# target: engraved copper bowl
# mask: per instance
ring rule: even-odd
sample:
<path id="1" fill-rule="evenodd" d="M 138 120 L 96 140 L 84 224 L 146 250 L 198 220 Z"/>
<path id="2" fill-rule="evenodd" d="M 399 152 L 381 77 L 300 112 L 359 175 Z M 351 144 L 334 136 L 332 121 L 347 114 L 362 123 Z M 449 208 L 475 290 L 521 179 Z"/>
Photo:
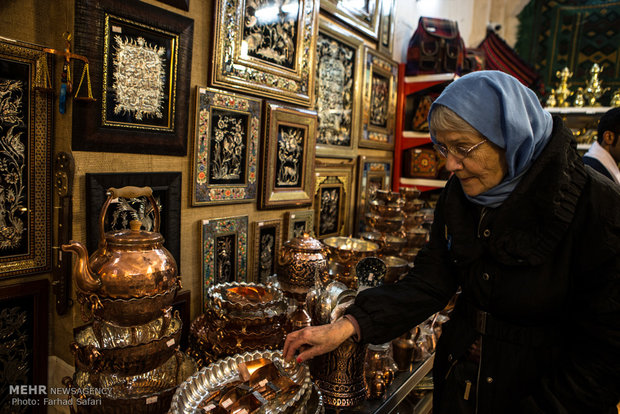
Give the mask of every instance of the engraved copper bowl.
<path id="1" fill-rule="evenodd" d="M 406 201 L 412 200 L 420 197 L 421 193 L 421 191 L 416 187 L 400 187 L 399 191 L 401 195 L 402 198 Z"/>
<path id="2" fill-rule="evenodd" d="M 328 260 L 331 273 L 335 279 L 345 284 L 350 288 L 357 289 L 357 281 L 355 271 L 355 267 L 360 260 L 366 257 L 376 254 L 380 246 L 376 243 L 371 242 L 361 239 L 349 237 L 336 236 L 327 238 L 323 240 L 328 249 Z"/>
<path id="3" fill-rule="evenodd" d="M 397 255 L 405 247 L 407 243 L 407 239 L 395 235 L 387 234 L 382 238 L 383 245 L 381 249 L 381 254 L 384 256 L 390 256 Z"/>
<path id="4" fill-rule="evenodd" d="M 130 328 L 108 326 L 98 326 L 96 322 L 77 329 L 75 335 L 75 341 L 71 345 L 71 350 L 74 355 L 77 369 L 83 371 L 108 373 L 117 372 L 122 372 L 127 375 L 137 375 L 156 368 L 162 364 L 173 355 L 178 346 L 182 331 L 182 323 L 177 310 L 172 318 L 160 318 L 148 324 Z"/>
<path id="5" fill-rule="evenodd" d="M 403 221 L 403 216 L 389 217 L 384 217 L 371 213 L 366 213 L 366 222 L 375 230 L 382 233 L 391 233 L 399 231 L 402 225 Z"/>
<path id="6" fill-rule="evenodd" d="M 420 199 L 415 199 L 411 200 L 407 200 L 404 205 L 402 209 L 404 212 L 409 213 L 415 212 L 420 210 L 424 207 L 425 203 L 424 200 Z"/>
<path id="7" fill-rule="evenodd" d="M 403 250 L 400 255 L 400 256 L 406 260 L 410 263 L 414 262 L 415 258 L 420 250 L 420 248 L 409 248 L 410 247 L 403 249 Z"/>
<path id="8" fill-rule="evenodd" d="M 208 398 L 210 394 L 219 389 L 226 384 L 239 379 L 238 365 L 243 362 L 247 362 L 263 358 L 275 361 L 285 368 L 291 379 L 301 386 L 294 395 L 285 401 L 274 400 L 257 410 L 252 414 L 281 413 L 289 412 L 292 407 L 302 407 L 307 404 L 313 392 L 313 388 L 308 367 L 302 364 L 288 364 L 283 361 L 281 351 L 260 350 L 244 353 L 225 358 L 199 370 L 178 387 L 172 399 L 169 414 L 194 413 L 203 401 Z"/>
<path id="9" fill-rule="evenodd" d="M 383 282 L 387 284 L 394 283 L 399 280 L 401 276 L 405 274 L 409 270 L 408 261 L 400 257 L 391 256 L 387 256 L 382 259 L 387 267 L 387 271 Z"/>
<path id="10" fill-rule="evenodd" d="M 317 279 L 322 283 L 326 283 L 329 278 L 327 261 L 325 251 L 325 246 L 318 240 L 311 237 L 306 233 L 301 237 L 294 238 L 284 243 L 278 257 L 276 272 L 283 291 L 288 294 L 295 297 L 299 300 L 305 300 L 305 296 L 308 291 L 315 286 Z"/>
<path id="11" fill-rule="evenodd" d="M 402 199 L 400 193 L 387 190 L 376 190 L 375 193 L 375 200 L 379 200 L 380 201 L 384 204 L 393 203 L 397 203 L 401 202 Z"/>
<path id="12" fill-rule="evenodd" d="M 426 228 L 419 227 L 406 232 L 407 242 L 409 247 L 419 248 L 423 246 L 426 242 L 429 232 Z"/>
<path id="13" fill-rule="evenodd" d="M 384 217 L 402 217 L 402 212 L 401 205 L 393 203 L 394 204 L 386 204 L 378 200 L 373 200 L 368 203 L 369 204 L 370 212 L 377 215 Z"/>
<path id="14" fill-rule="evenodd" d="M 407 215 L 404 219 L 403 228 L 404 226 L 405 231 L 409 231 L 417 227 L 421 227 L 425 220 L 425 214 L 421 211 L 417 211 Z"/>
<path id="15" fill-rule="evenodd" d="M 163 364 L 157 368 L 142 374 L 133 376 L 127 376 L 116 374 L 95 374 L 83 371 L 76 371 L 72 378 L 66 376 L 62 382 L 72 392 L 76 389 L 81 390 L 106 389 L 104 394 L 93 393 L 89 394 L 76 393 L 73 397 L 77 412 L 84 413 L 108 413 L 112 412 L 125 413 L 159 413 L 164 412 L 168 409 L 177 386 L 182 383 L 197 370 L 196 364 L 190 357 L 178 351 Z M 86 405 L 86 403 L 95 401 L 96 405 Z"/>

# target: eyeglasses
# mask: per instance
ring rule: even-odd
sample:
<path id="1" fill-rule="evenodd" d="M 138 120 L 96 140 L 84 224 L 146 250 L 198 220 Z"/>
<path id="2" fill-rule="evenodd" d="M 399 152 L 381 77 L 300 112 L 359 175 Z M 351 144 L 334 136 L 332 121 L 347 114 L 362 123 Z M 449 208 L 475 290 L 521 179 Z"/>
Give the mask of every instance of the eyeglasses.
<path id="1" fill-rule="evenodd" d="M 452 146 L 448 146 L 444 144 L 438 143 L 434 144 L 434 148 L 439 154 L 445 158 L 447 158 L 448 154 L 452 154 L 459 162 L 463 160 L 468 157 L 471 152 L 483 144 L 488 141 L 485 139 L 481 141 L 468 148 L 461 145 Z"/>

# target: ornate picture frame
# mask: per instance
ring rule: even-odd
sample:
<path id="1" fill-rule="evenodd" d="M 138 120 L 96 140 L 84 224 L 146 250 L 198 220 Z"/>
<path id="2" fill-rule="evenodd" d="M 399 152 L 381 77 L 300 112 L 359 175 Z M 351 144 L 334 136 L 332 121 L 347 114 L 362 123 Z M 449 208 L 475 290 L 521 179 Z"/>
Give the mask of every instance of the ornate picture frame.
<path id="1" fill-rule="evenodd" d="M 163 3 L 180 9 L 185 11 L 189 11 L 189 4 L 190 0 L 157 0 Z"/>
<path id="2" fill-rule="evenodd" d="M 352 27 L 359 31 L 373 40 L 377 40 L 379 32 L 379 19 L 381 8 L 380 0 L 366 0 L 362 1 L 348 0 L 320 0 L 320 5 L 322 9 L 338 18 Z"/>
<path id="3" fill-rule="evenodd" d="M 95 101 L 73 100 L 73 150 L 158 154 L 185 156 L 187 152 L 189 86 L 191 70 L 191 53 L 193 37 L 193 19 L 135 0 L 76 0 L 75 31 L 80 34 L 75 40 L 75 52 L 88 57 Z"/>
<path id="4" fill-rule="evenodd" d="M 314 207 L 314 229 L 316 237 L 320 239 L 333 236 L 346 236 L 351 234 L 352 215 L 348 213 L 353 211 L 353 188 L 355 161 L 349 160 L 317 159 L 315 171 L 316 179 L 316 185 Z"/>
<path id="5" fill-rule="evenodd" d="M 282 219 L 267 220 L 259 221 L 253 223 L 253 246 L 250 265 L 252 269 L 252 274 L 251 281 L 259 283 L 265 283 L 268 276 L 275 274 L 277 258 L 280 251 L 282 239 Z"/>
<path id="6" fill-rule="evenodd" d="M 0 287 L 0 328 L 3 334 L 0 340 L 0 346 L 3 350 L 0 362 L 3 368 L 0 372 L 0 381 L 3 385 L 3 391 L 0 395 L 0 406 L 10 408 L 12 395 L 9 394 L 8 386 L 23 386 L 42 385 L 48 383 L 48 339 L 49 312 L 48 308 L 49 298 L 49 283 L 47 279 L 7 285 Z M 28 410 L 7 410 L 11 412 L 22 412 L 45 413 L 46 409 L 43 400 L 47 394 L 34 393 L 28 397 L 36 402 L 32 411 Z"/>
<path id="7" fill-rule="evenodd" d="M 207 291 L 210 286 L 214 284 L 237 281 L 247 281 L 248 220 L 248 216 L 231 217 L 203 220 L 199 222 L 201 234 L 202 291 L 203 309 Z"/>
<path id="8" fill-rule="evenodd" d="M 141 173 L 86 173 L 86 223 L 87 248 L 90 254 L 97 250 L 100 237 L 100 227 L 99 218 L 103 204 L 107 198 L 106 192 L 109 187 L 121 188 L 126 186 L 151 187 L 155 199 L 160 210 L 160 227 L 159 232 L 164 238 L 164 246 L 172 254 L 179 267 L 181 262 L 181 250 L 180 245 L 182 176 L 181 172 L 145 172 Z M 143 222 L 143 229 L 153 231 L 153 212 L 151 204 L 146 197 L 140 197 L 136 199 L 126 199 L 113 201 L 107 209 L 104 230 L 108 231 L 129 228 L 129 220 L 137 219 Z"/>
<path id="9" fill-rule="evenodd" d="M 397 95 L 398 63 L 382 55 L 367 46 L 365 52 L 365 68 L 363 94 L 364 107 L 362 117 L 360 139 L 357 146 L 362 147 L 387 150 L 393 150 L 394 146 L 396 104 Z"/>
<path id="10" fill-rule="evenodd" d="M 312 0 L 259 0 L 251 2 L 244 0 L 217 0 L 215 7 L 216 20 L 214 29 L 213 58 L 210 86 L 230 88 L 308 107 L 313 103 L 315 58 L 318 10 L 318 3 Z"/>
<path id="11" fill-rule="evenodd" d="M 51 73 L 52 67 L 42 47 L 0 37 L 0 108 L 0 163 L 2 170 L 0 177 L 0 186 L 2 193 L 0 200 L 0 215 L 2 222 L 2 231 L 0 235 L 0 279 L 49 271 L 51 267 L 52 224 L 52 193 L 51 172 L 53 95 L 35 90 L 42 85 L 44 72 Z"/>
<path id="12" fill-rule="evenodd" d="M 196 120 L 193 156 L 192 205 L 197 206 L 201 205 L 249 202 L 256 199 L 257 187 L 257 174 L 261 128 L 261 100 L 210 88 L 197 87 L 196 98 Z"/>
<path id="13" fill-rule="evenodd" d="M 316 156 L 350 156 L 356 147 L 362 107 L 361 95 L 364 51 L 364 40 L 355 34 L 337 25 L 321 16 L 319 22 L 319 33 L 317 39 L 317 63 L 315 105 L 318 115 L 318 131 L 316 141 Z"/>
<path id="14" fill-rule="evenodd" d="M 381 0 L 381 10 L 379 28 L 377 48 L 378 50 L 387 56 L 392 57 L 394 40 L 395 18 L 394 14 L 395 6 L 395 0 Z"/>
<path id="15" fill-rule="evenodd" d="M 301 237 L 304 233 L 308 233 L 309 235 L 314 236 L 314 210 L 304 210 L 300 211 L 285 212 L 285 231 L 283 234 L 283 243 L 295 237 Z"/>
<path id="16" fill-rule="evenodd" d="M 370 198 L 370 193 L 375 189 L 385 190 L 390 189 L 392 177 L 393 165 L 393 159 L 390 157 L 372 157 L 362 155 L 358 157 L 356 208 L 355 234 L 358 235 L 366 230 L 366 223 L 365 216 Z"/>
<path id="17" fill-rule="evenodd" d="M 263 111 L 265 136 L 261 150 L 262 158 L 262 175 L 259 202 L 259 208 L 266 209 L 307 206 L 311 204 L 314 192 L 314 167 L 315 143 L 317 124 L 317 112 L 271 102 L 265 102 Z"/>

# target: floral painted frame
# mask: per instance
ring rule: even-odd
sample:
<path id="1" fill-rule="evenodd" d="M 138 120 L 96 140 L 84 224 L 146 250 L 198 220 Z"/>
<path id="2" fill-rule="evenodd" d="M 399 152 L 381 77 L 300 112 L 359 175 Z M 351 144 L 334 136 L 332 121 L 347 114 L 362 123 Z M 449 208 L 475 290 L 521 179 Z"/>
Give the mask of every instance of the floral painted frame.
<path id="1" fill-rule="evenodd" d="M 204 309 L 208 289 L 211 285 L 228 282 L 247 280 L 247 258 L 248 236 L 248 215 L 224 218 L 203 220 L 199 222 L 201 233 L 202 292 L 202 304 Z"/>
<path id="2" fill-rule="evenodd" d="M 282 219 L 273 219 L 254 222 L 253 229 L 253 246 L 250 265 L 252 269 L 252 276 L 250 280 L 259 283 L 266 283 L 268 276 L 275 274 L 278 255 L 280 251 L 282 239 Z"/>
<path id="3" fill-rule="evenodd" d="M 0 199 L 0 216 L 3 224 L 0 239 L 0 278 L 4 278 L 46 272 L 51 269 L 52 232 L 51 227 L 52 219 L 51 162 L 53 119 L 52 112 L 53 106 L 52 95 L 37 91 L 37 87 L 43 85 L 45 69 L 51 75 L 52 67 L 42 47 L 0 37 L 0 114 L 0 188 L 2 192 Z"/>
<path id="4" fill-rule="evenodd" d="M 316 166 L 316 185 L 314 206 L 315 216 L 314 228 L 316 237 L 320 239 L 333 236 L 345 236 L 351 234 L 352 215 L 348 213 L 353 211 L 353 185 L 355 164 L 355 160 L 347 160 L 317 159 Z"/>
<path id="5" fill-rule="evenodd" d="M 338 18 L 352 27 L 356 29 L 373 40 L 377 40 L 379 33 L 379 20 L 381 8 L 380 0 L 366 0 L 361 2 L 352 0 L 320 0 L 320 5 L 322 9 Z"/>
<path id="6" fill-rule="evenodd" d="M 395 6 L 395 0 L 381 0 L 381 9 L 378 38 L 378 45 L 377 49 L 382 52 L 387 56 L 392 56 L 393 50 L 394 38 L 395 18 L 394 14 Z"/>
<path id="7" fill-rule="evenodd" d="M 311 0 L 257 0 L 250 2 L 246 0 L 217 0 L 215 7 L 216 20 L 214 31 L 214 61 L 211 68 L 211 85 L 251 93 L 305 106 L 310 106 L 314 101 L 314 75 L 318 9 L 318 2 Z M 276 17 L 277 22 L 264 21 L 262 16 Z M 279 8 L 279 13 L 272 11 Z"/>
<path id="8" fill-rule="evenodd" d="M 285 212 L 285 227 L 283 243 L 295 237 L 302 237 L 304 233 L 308 233 L 309 235 L 314 236 L 314 210 L 304 210 L 300 211 Z"/>
<path id="9" fill-rule="evenodd" d="M 356 235 L 366 231 L 366 222 L 365 217 L 370 199 L 370 195 L 374 188 L 384 190 L 390 189 L 392 177 L 393 165 L 393 161 L 391 157 L 371 157 L 362 155 L 358 157 L 356 218 L 355 231 Z"/>
<path id="10" fill-rule="evenodd" d="M 393 150 L 394 146 L 396 104 L 397 94 L 398 64 L 391 59 L 381 55 L 373 49 L 366 47 L 365 52 L 365 68 L 363 94 L 364 107 L 362 117 L 360 138 L 358 146 L 362 147 L 389 150 Z"/>
<path id="11" fill-rule="evenodd" d="M 261 149 L 262 157 L 262 173 L 259 208 L 264 209 L 307 206 L 311 204 L 314 191 L 314 164 L 317 115 L 314 111 L 288 106 L 284 106 L 273 102 L 266 102 L 264 109 L 264 125 L 265 135 Z"/>
<path id="12" fill-rule="evenodd" d="M 261 100 L 214 89 L 198 87 L 196 94 L 196 121 L 193 157 L 192 202 L 193 206 L 221 203 L 232 203 L 249 202 L 256 199 L 257 187 L 257 174 L 259 150 L 259 138 L 261 131 Z"/>
<path id="13" fill-rule="evenodd" d="M 153 196 L 160 210 L 160 227 L 159 232 L 164 238 L 164 247 L 171 253 L 179 267 L 181 263 L 180 232 L 181 228 L 181 208 L 182 176 L 181 172 L 142 172 L 138 173 L 86 173 L 86 218 L 87 228 L 86 234 L 87 248 L 90 254 L 97 250 L 100 237 L 100 227 L 99 218 L 101 209 L 107 198 L 106 192 L 110 187 L 119 188 L 129 186 L 142 187 L 149 186 L 153 191 Z M 129 227 L 129 220 L 134 219 L 142 220 L 142 228 L 148 231 L 153 231 L 153 213 L 151 204 L 146 197 L 139 197 L 135 199 L 114 199 L 108 207 L 104 224 L 104 231 L 115 231 Z"/>
<path id="14" fill-rule="evenodd" d="M 73 150 L 158 154 L 183 156 L 187 154 L 188 118 L 193 30 L 193 19 L 135 0 L 76 0 L 75 19 L 75 31 L 81 35 L 75 37 L 75 52 L 88 57 L 94 102 L 75 99 L 73 103 Z"/>
<path id="15" fill-rule="evenodd" d="M 350 31 L 346 30 L 321 16 L 319 22 L 319 32 L 317 40 L 317 57 L 315 105 L 318 115 L 318 131 L 316 141 L 316 155 L 321 156 L 350 156 L 356 147 L 362 106 L 361 95 L 364 48 L 364 43 L 363 39 Z"/>

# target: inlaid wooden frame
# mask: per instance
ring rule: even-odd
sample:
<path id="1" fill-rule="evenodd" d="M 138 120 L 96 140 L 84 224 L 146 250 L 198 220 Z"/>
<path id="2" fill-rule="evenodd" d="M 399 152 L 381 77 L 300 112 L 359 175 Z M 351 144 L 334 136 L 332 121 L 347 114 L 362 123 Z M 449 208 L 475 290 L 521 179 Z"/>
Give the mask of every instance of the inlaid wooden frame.
<path id="1" fill-rule="evenodd" d="M 212 285 L 229 282 L 247 280 L 248 220 L 248 216 L 231 217 L 203 220 L 199 222 L 201 234 L 202 291 L 202 305 L 204 309 L 208 288 Z"/>
<path id="2" fill-rule="evenodd" d="M 318 131 L 316 141 L 316 156 L 332 157 L 350 156 L 356 148 L 362 107 L 361 97 L 364 49 L 364 42 L 362 38 L 321 16 L 319 22 L 319 32 L 317 40 L 317 63 L 315 105 L 318 115 Z"/>
<path id="3" fill-rule="evenodd" d="M 75 21 L 75 52 L 88 58 L 94 101 L 73 100 L 73 150 L 178 155 L 187 155 L 188 118 L 193 32 L 193 20 L 183 16 L 137 0 L 76 0 Z"/>
<path id="4" fill-rule="evenodd" d="M 264 134 L 263 145 L 261 149 L 262 159 L 262 172 L 259 208 L 264 209 L 307 206 L 311 204 L 314 191 L 314 165 L 317 112 L 271 102 L 265 102 L 263 114 L 264 118 Z"/>
<path id="5" fill-rule="evenodd" d="M 304 233 L 314 236 L 314 225 L 313 221 L 314 214 L 314 210 L 304 210 L 300 211 L 285 212 L 285 229 L 283 243 L 295 237 L 302 237 Z"/>
<path id="6" fill-rule="evenodd" d="M 366 0 L 362 1 L 348 0 L 320 0 L 320 4 L 322 9 L 335 16 L 368 37 L 373 40 L 377 40 L 379 33 L 379 23 L 381 7 L 381 0 Z"/>
<path id="7" fill-rule="evenodd" d="M 363 93 L 364 106 L 361 124 L 361 132 L 358 146 L 362 147 L 389 150 L 393 150 L 394 144 L 396 102 L 397 94 L 398 64 L 393 60 L 381 55 L 373 49 L 366 47 L 365 52 L 365 67 Z"/>
<path id="8" fill-rule="evenodd" d="M 353 205 L 353 188 L 355 161 L 351 160 L 317 159 L 315 171 L 316 179 L 316 185 L 314 205 L 314 229 L 316 237 L 320 239 L 333 236 L 346 236 L 351 234 L 351 230 Z"/>
<path id="9" fill-rule="evenodd" d="M 386 190 L 390 189 L 392 177 L 393 165 L 393 161 L 391 157 L 371 157 L 362 155 L 358 157 L 356 209 L 355 234 L 358 236 L 367 229 L 365 215 L 368 209 L 368 203 L 371 199 L 370 194 L 376 189 Z"/>
<path id="10" fill-rule="evenodd" d="M 378 40 L 378 50 L 386 55 L 391 57 L 393 52 L 395 20 L 394 12 L 395 8 L 395 0 L 381 0 L 381 9 Z"/>
<path id="11" fill-rule="evenodd" d="M 102 207 L 107 198 L 106 192 L 110 187 L 121 188 L 127 186 L 143 187 L 148 186 L 153 190 L 153 195 L 160 210 L 160 227 L 159 232 L 164 238 L 164 247 L 171 253 L 179 267 L 181 263 L 180 234 L 181 226 L 181 208 L 182 172 L 138 172 L 136 173 L 86 173 L 86 198 L 88 202 L 86 206 L 87 238 L 87 250 L 92 254 L 97 248 L 101 236 L 99 218 Z M 104 224 L 104 231 L 115 231 L 128 228 L 130 219 L 137 219 L 143 222 L 143 228 L 148 231 L 155 231 L 152 227 L 153 212 L 151 204 L 146 197 L 140 197 L 136 199 L 115 199 L 108 207 Z"/>
<path id="12" fill-rule="evenodd" d="M 259 149 L 259 141 L 261 132 L 261 100 L 210 88 L 197 87 L 196 100 L 196 120 L 193 156 L 192 205 L 197 206 L 201 205 L 249 202 L 256 199 Z"/>
<path id="13" fill-rule="evenodd" d="M 318 2 L 311 0 L 217 0 L 215 4 L 215 14 L 216 18 L 213 35 L 213 62 L 211 66 L 211 85 L 260 95 L 308 107 L 313 104 L 316 37 L 318 30 Z"/>
<path id="14" fill-rule="evenodd" d="M 250 265 L 252 272 L 251 281 L 259 283 L 265 283 L 268 276 L 275 274 L 277 258 L 280 251 L 282 239 L 282 219 L 267 220 L 259 221 L 253 223 L 253 239 Z"/>
<path id="15" fill-rule="evenodd" d="M 51 62 L 41 46 L 0 38 L 0 134 L 0 163 L 2 170 L 0 177 L 0 188 L 2 192 L 0 199 L 0 217 L 2 230 L 0 234 L 0 279 L 5 278 L 49 271 L 51 267 L 52 213 L 51 155 L 53 139 L 52 95 L 35 89 L 46 86 L 44 73 L 52 74 Z"/>

